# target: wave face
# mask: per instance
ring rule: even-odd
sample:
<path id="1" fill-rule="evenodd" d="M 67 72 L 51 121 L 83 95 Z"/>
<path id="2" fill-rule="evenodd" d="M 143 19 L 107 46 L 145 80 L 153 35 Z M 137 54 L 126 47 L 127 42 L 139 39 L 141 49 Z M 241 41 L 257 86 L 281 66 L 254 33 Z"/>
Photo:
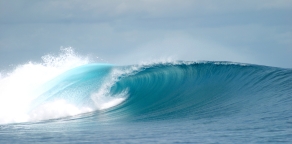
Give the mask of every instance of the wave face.
<path id="1" fill-rule="evenodd" d="M 96 143 L 101 142 L 160 142 L 164 143 L 175 142 L 186 142 L 211 143 L 220 141 L 224 143 L 231 142 L 262 142 L 267 143 L 292 142 L 292 70 L 272 67 L 225 62 L 162 62 L 125 66 L 118 66 L 107 64 L 90 63 L 87 59 L 81 59 L 74 55 L 74 59 L 80 62 L 69 65 L 67 59 L 73 55 L 72 51 L 70 54 L 63 54 L 58 57 L 66 57 L 56 62 L 64 61 L 60 66 L 51 61 L 40 64 L 31 64 L 27 69 L 27 64 L 0 78 L 1 102 L 0 120 L 1 124 L 0 141 L 5 142 L 19 141 L 23 143 L 40 142 L 54 142 L 61 143 L 70 140 L 77 143 L 82 142 Z M 28 70 L 37 68 L 40 78 L 35 74 L 28 73 L 22 74 Z M 10 86 L 9 82 L 18 82 L 17 85 Z M 28 79 L 22 76 L 28 74 Z M 65 62 L 68 66 L 63 68 Z M 28 87 L 26 83 L 33 84 Z M 25 88 L 17 90 L 20 86 Z M 25 83 L 18 83 L 25 80 Z"/>
<path id="2" fill-rule="evenodd" d="M 139 72 L 122 78 L 112 86 L 110 91 L 113 95 L 120 92 L 127 90 L 129 96 L 124 103 L 106 112 L 106 114 L 115 119 L 117 113 L 121 115 L 121 119 L 138 120 L 146 121 L 150 120 L 167 119 L 193 119 L 207 117 L 216 117 L 240 114 L 257 113 L 266 114 L 270 117 L 273 110 L 276 118 L 276 111 L 285 112 L 291 111 L 292 89 L 292 71 L 290 70 L 260 66 L 252 65 L 244 65 L 221 62 L 206 62 L 200 63 L 157 64 L 142 67 Z"/>

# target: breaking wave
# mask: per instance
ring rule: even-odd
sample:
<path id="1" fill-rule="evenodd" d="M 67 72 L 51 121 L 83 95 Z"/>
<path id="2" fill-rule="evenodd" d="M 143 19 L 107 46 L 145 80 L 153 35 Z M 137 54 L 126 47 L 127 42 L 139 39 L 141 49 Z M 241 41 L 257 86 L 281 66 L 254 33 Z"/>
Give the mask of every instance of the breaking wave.
<path id="1" fill-rule="evenodd" d="M 233 116 L 248 119 L 248 117 L 258 117 L 259 121 L 266 117 L 271 117 L 278 118 L 284 115 L 291 118 L 292 92 L 292 70 L 279 68 L 255 65 L 226 62 L 203 62 L 163 61 L 138 64 L 138 65 L 119 66 L 103 63 L 95 63 L 86 58 L 79 56 L 70 49 L 63 49 L 63 52 L 57 56 L 48 55 L 43 57 L 43 62 L 39 63 L 30 62 L 19 66 L 9 73 L 1 73 L 0 82 L 0 124 L 16 123 L 23 122 L 35 122 L 44 120 L 57 119 L 78 115 L 82 117 L 89 113 L 91 117 L 97 117 L 97 121 L 101 122 L 134 121 L 153 121 L 171 119 L 180 119 L 189 120 L 216 117 L 220 117 Z"/>

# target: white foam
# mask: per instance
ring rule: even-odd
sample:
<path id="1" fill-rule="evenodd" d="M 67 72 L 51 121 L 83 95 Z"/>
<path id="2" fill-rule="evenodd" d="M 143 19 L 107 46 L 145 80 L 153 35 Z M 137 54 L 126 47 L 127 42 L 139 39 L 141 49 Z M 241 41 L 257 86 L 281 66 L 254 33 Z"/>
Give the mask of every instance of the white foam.
<path id="1" fill-rule="evenodd" d="M 62 114 L 58 114 L 55 116 L 48 114 L 44 114 L 38 116 L 34 115 L 40 111 L 37 112 L 32 115 L 28 114 L 28 111 L 31 103 L 34 99 L 38 97 L 36 90 L 43 84 L 66 71 L 75 67 L 83 65 L 89 63 L 89 59 L 76 55 L 71 48 L 64 48 L 59 55 L 55 56 L 49 55 L 42 57 L 43 61 L 40 63 L 29 62 L 25 64 L 17 66 L 13 71 L 5 74 L 1 73 L 0 82 L 0 124 L 20 122 L 24 122 L 32 120 L 38 120 L 51 118 L 55 118 L 59 116 L 65 116 L 75 114 L 77 114 L 84 111 L 82 110 L 73 110 L 74 108 L 68 104 L 64 105 L 64 107 L 59 107 L 59 111 L 60 109 Z M 54 111 L 55 107 L 43 106 L 48 109 L 46 112 L 50 111 Z M 58 102 L 51 105 L 57 105 L 62 102 Z M 62 101 L 63 105 L 66 102 Z"/>
<path id="2" fill-rule="evenodd" d="M 113 70 L 112 71 L 99 90 L 91 95 L 91 99 L 92 99 L 97 109 L 101 110 L 109 108 L 117 105 L 121 103 L 127 98 L 128 92 L 129 91 L 125 90 L 124 91 L 120 93 L 115 95 L 111 95 L 110 92 L 111 87 L 118 81 L 118 78 L 124 75 L 131 74 L 135 69 L 136 71 L 136 67 L 133 67 L 133 69 L 119 69 L 117 68 Z"/>
<path id="3" fill-rule="evenodd" d="M 69 103 L 62 99 L 51 102 L 47 103 L 46 103 L 43 105 L 42 105 L 28 114 L 28 121 L 39 121 L 49 119 L 54 119 L 64 117 L 77 115 L 82 113 L 91 112 L 93 111 L 93 109 L 88 107 L 84 107 L 80 108 L 73 105 Z"/>
<path id="4" fill-rule="evenodd" d="M 92 95 L 94 101 L 97 108 L 97 109 L 102 110 L 110 108 L 117 105 L 121 103 L 126 99 L 125 94 L 125 93 L 122 94 L 118 96 L 112 97 L 111 97 L 107 95 L 103 95 L 100 93 L 96 93 Z"/>

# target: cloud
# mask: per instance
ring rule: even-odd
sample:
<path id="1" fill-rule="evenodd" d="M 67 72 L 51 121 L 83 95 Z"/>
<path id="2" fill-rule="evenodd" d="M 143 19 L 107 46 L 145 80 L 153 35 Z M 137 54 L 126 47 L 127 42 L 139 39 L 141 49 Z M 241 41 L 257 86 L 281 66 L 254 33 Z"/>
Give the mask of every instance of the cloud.
<path id="1" fill-rule="evenodd" d="M 70 2 L 57 0 L 43 1 L 28 1 L 24 2 L 19 0 L 11 1 L 0 0 L 0 64 L 14 63 L 37 59 L 48 53 L 56 53 L 61 46 L 71 46 L 83 54 L 92 54 L 114 63 L 133 63 L 133 61 L 153 58 L 170 57 L 182 60 L 225 60 L 279 66 L 291 67 L 288 61 L 291 61 L 291 31 L 292 19 L 290 19 L 292 5 L 292 1 L 282 0 L 277 1 L 271 0 L 264 0 L 246 1 L 242 0 L 234 1 L 229 0 L 215 1 L 187 0 L 183 1 L 173 0 L 129 0 L 121 1 L 117 0 L 107 1 L 86 0 L 88 1 L 75 0 Z M 275 58 L 271 60 L 274 54 Z"/>
<path id="2" fill-rule="evenodd" d="M 20 0 L 12 1 L 7 1 L 1 0 L 0 13 L 1 22 L 23 22 L 27 23 L 46 22 L 86 22 L 90 21 L 91 22 L 111 20 L 113 18 L 129 17 L 136 18 L 142 17 L 145 18 L 162 18 L 187 17 L 197 15 L 208 15 L 212 14 L 225 13 L 253 11 L 258 11 L 274 9 L 284 9 L 288 10 L 292 8 L 292 2 L 288 0 L 263 0 L 247 1 L 243 0 L 233 1 L 228 0 L 216 1 L 187 0 L 183 1 L 173 0 L 129 0 L 121 1 L 117 0 L 107 1 L 103 1 L 89 0 L 85 1 L 81 0 L 67 1 L 52 0 L 48 1 L 28 1 L 24 2 Z"/>

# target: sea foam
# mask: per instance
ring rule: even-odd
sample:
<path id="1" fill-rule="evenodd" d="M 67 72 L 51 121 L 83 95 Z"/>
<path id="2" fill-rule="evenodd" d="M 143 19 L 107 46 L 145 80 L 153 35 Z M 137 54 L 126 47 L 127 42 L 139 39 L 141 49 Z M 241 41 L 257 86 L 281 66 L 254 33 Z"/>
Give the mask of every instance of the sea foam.
<path id="1" fill-rule="evenodd" d="M 105 84 L 104 89 L 100 89 L 99 92 L 91 95 L 96 105 L 95 107 L 86 106 L 78 107 L 62 98 L 43 103 L 34 109 L 31 109 L 31 106 L 35 100 L 45 91 L 40 90 L 42 86 L 51 80 L 69 70 L 93 62 L 87 57 L 77 55 L 72 48 L 62 48 L 59 55 L 44 55 L 41 62 L 30 62 L 20 65 L 10 72 L 6 73 L 0 73 L 0 124 L 27 122 L 44 120 L 76 115 L 93 111 L 97 109 L 105 109 L 116 105 L 120 103 L 125 99 L 121 96 L 118 98 L 106 98 L 108 90 L 115 80 L 115 76 L 110 84 Z"/>

